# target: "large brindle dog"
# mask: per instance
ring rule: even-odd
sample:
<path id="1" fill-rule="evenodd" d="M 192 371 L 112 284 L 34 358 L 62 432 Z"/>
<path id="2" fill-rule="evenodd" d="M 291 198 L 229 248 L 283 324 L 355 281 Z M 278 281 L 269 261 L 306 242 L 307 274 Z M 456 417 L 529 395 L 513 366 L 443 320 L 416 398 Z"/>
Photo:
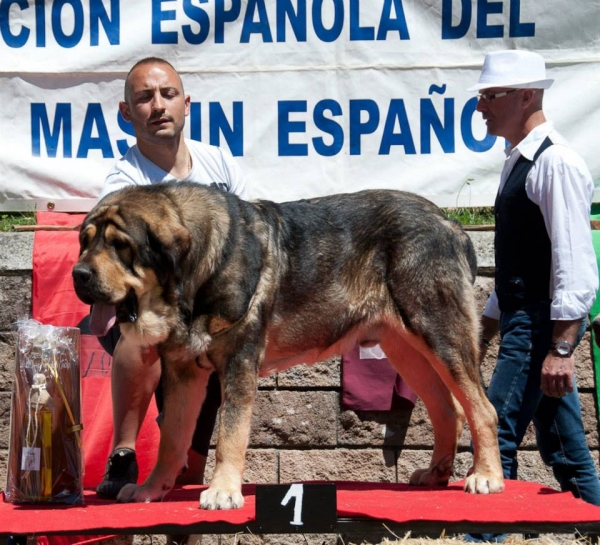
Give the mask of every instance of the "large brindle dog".
<path id="1" fill-rule="evenodd" d="M 81 254 L 73 272 L 76 293 L 85 304 L 115 304 L 122 334 L 142 346 L 157 345 L 165 378 L 164 409 L 158 462 L 142 486 L 129 485 L 121 491 L 119 501 L 159 501 L 173 485 L 183 466 L 211 371 L 220 374 L 222 399 L 213 483 L 199 496 L 202 509 L 240 508 L 243 504 L 241 485 L 258 375 L 266 375 L 300 363 L 312 363 L 350 351 L 357 342 L 364 345 L 380 344 L 394 367 L 426 404 L 434 428 L 435 442 L 431 464 L 411 475 L 411 485 L 442 485 L 449 481 L 465 415 L 474 441 L 474 465 L 464 485 L 470 493 L 499 493 L 504 487 L 497 440 L 495 411 L 484 395 L 478 372 L 478 322 L 473 289 L 477 261 L 469 238 L 457 223 L 446 220 L 438 208 L 423 198 L 404 192 L 377 190 L 279 204 L 267 201 L 246 202 L 215 189 L 184 183 L 128 188 L 106 196 L 86 217 L 80 232 Z"/>

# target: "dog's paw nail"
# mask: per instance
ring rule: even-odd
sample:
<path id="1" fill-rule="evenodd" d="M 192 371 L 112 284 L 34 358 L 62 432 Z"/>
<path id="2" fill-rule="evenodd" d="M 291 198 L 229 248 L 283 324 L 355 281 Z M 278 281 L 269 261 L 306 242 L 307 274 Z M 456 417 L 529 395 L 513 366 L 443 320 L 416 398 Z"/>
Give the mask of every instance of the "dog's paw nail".
<path id="1" fill-rule="evenodd" d="M 240 492 L 232 490 L 212 490 L 209 488 L 201 493 L 200 498 L 200 508 L 207 510 L 225 510 L 242 508 L 244 504 L 244 500 L 243 496 Z"/>
<path id="2" fill-rule="evenodd" d="M 504 481 L 500 478 L 487 477 L 473 473 L 465 480 L 464 490 L 469 493 L 474 494 L 492 494 L 504 492 Z"/>

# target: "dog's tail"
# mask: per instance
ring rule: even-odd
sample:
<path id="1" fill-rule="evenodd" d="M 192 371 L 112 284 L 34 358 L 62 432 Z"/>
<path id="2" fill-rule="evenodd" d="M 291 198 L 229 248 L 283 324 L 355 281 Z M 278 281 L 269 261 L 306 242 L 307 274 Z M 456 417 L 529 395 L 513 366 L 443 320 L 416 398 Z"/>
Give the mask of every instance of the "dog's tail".
<path id="1" fill-rule="evenodd" d="M 462 251 L 471 274 L 471 283 L 474 284 L 476 279 L 478 267 L 477 260 L 477 255 L 471 238 L 463 228 L 461 223 L 456 220 L 448 220 L 451 224 L 462 246 Z"/>
<path id="2" fill-rule="evenodd" d="M 464 236 L 465 253 L 469 266 L 471 272 L 472 282 L 474 284 L 476 279 L 478 267 L 477 260 L 477 255 L 472 241 L 470 236 L 463 230 Z"/>

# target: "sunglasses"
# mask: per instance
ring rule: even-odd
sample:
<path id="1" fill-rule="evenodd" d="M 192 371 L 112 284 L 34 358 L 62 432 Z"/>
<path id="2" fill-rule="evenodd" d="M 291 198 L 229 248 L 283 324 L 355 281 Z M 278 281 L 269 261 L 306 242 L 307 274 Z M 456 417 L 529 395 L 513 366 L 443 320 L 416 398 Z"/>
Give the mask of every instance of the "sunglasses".
<path id="1" fill-rule="evenodd" d="M 485 102 L 488 102 L 495 99 L 504 97 L 505 96 L 511 93 L 518 91 L 518 89 L 512 89 L 512 90 L 495 93 L 491 94 L 489 93 L 481 93 L 477 95 L 478 100 L 481 100 Z"/>

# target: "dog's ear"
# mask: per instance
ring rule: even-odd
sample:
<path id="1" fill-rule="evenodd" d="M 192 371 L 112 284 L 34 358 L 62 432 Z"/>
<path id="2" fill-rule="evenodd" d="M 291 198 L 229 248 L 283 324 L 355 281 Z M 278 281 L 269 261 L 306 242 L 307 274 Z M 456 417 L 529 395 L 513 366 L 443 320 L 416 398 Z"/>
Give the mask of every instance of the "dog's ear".
<path id="1" fill-rule="evenodd" d="M 155 217 L 148 231 L 150 236 L 156 239 L 159 244 L 161 253 L 168 257 L 174 267 L 183 260 L 191 248 L 191 233 L 182 223 L 177 214 L 172 210 L 164 207 L 163 214 L 159 217 Z"/>

